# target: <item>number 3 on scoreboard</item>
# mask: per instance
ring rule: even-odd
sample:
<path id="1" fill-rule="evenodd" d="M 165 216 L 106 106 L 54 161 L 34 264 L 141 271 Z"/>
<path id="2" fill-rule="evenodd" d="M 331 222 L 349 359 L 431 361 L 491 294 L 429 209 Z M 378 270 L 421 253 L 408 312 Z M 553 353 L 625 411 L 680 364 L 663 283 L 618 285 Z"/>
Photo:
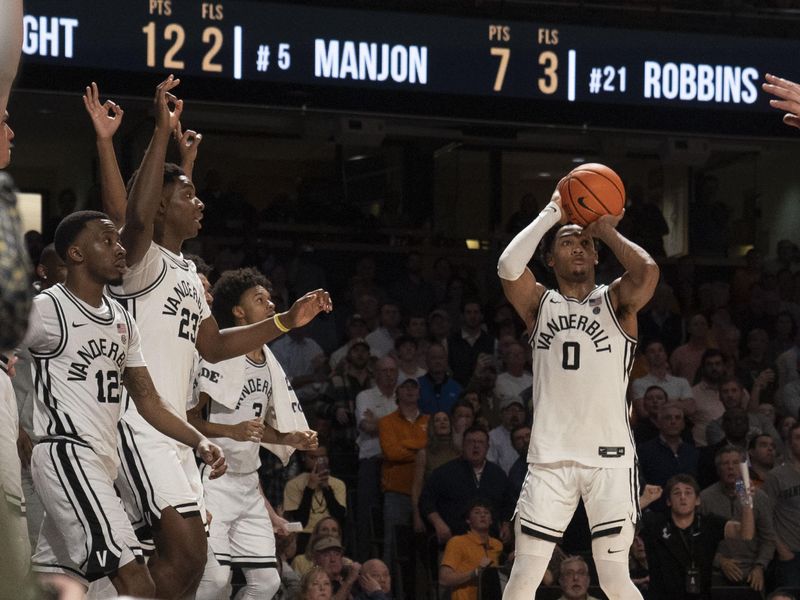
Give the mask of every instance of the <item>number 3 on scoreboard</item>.
<path id="1" fill-rule="evenodd" d="M 544 94 L 552 94 L 556 92 L 558 88 L 558 77 L 557 73 L 558 61 L 558 57 L 553 51 L 545 51 L 540 53 L 538 61 L 540 65 L 544 66 L 544 77 L 538 78 L 538 89 Z"/>
<path id="2" fill-rule="evenodd" d="M 491 56 L 500 56 L 500 61 L 493 89 L 496 92 L 502 91 L 504 81 L 510 56 L 510 48 L 496 47 L 492 47 L 490 50 Z"/>

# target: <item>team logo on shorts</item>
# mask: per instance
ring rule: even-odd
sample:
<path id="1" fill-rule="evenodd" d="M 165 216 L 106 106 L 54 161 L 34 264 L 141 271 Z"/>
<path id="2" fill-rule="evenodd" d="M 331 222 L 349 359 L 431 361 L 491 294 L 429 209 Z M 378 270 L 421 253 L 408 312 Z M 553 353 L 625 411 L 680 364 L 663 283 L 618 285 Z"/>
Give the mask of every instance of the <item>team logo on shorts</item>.
<path id="1" fill-rule="evenodd" d="M 117 323 L 117 330 L 121 337 L 122 344 L 127 344 L 128 332 L 127 325 L 123 323 Z"/>

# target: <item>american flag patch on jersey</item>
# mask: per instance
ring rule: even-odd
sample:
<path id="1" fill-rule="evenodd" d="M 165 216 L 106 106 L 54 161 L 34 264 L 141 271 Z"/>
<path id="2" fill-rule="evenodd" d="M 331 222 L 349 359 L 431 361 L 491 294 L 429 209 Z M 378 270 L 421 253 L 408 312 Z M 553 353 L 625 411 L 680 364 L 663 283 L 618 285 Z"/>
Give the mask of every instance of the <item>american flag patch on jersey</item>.
<path id="1" fill-rule="evenodd" d="M 124 323 L 118 323 L 117 326 L 117 330 L 120 335 L 121 335 L 121 339 L 122 343 L 127 343 L 127 338 L 128 332 L 127 325 Z"/>
<path id="2" fill-rule="evenodd" d="M 601 305 L 602 301 L 602 297 L 597 297 L 593 298 L 589 298 L 589 306 L 597 306 Z"/>

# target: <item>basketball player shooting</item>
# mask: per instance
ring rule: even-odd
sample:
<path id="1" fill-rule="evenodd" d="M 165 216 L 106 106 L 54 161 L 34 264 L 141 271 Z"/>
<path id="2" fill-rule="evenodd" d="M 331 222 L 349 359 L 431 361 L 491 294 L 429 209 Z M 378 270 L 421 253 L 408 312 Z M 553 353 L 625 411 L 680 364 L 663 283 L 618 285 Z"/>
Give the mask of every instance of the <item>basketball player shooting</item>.
<path id="1" fill-rule="evenodd" d="M 560 541 L 582 496 L 592 533 L 592 548 L 601 587 L 610 600 L 642 599 L 628 575 L 628 555 L 639 510 L 634 445 L 629 424 L 625 393 L 636 344 L 638 311 L 650 300 L 659 278 L 659 267 L 644 250 L 615 230 L 623 215 L 624 191 L 616 214 L 602 214 L 604 194 L 591 189 L 594 178 L 585 175 L 563 180 L 540 215 L 512 240 L 499 259 L 498 270 L 506 296 L 531 331 L 534 381 L 533 393 L 534 421 L 528 456 L 528 471 L 515 514 L 516 558 L 503 600 L 529 600 L 542 579 L 556 543 Z M 585 227 L 568 223 L 559 188 L 567 195 L 578 187 L 597 200 L 593 216 L 584 211 Z M 595 270 L 598 260 L 594 237 L 608 246 L 625 269 L 625 273 L 609 285 L 595 285 Z M 554 272 L 559 289 L 550 291 L 537 281 L 527 265 L 543 238 L 546 263 Z M 569 214 L 574 215 L 588 204 L 584 197 L 570 198 Z M 584 187 L 570 185 L 576 178 Z"/>

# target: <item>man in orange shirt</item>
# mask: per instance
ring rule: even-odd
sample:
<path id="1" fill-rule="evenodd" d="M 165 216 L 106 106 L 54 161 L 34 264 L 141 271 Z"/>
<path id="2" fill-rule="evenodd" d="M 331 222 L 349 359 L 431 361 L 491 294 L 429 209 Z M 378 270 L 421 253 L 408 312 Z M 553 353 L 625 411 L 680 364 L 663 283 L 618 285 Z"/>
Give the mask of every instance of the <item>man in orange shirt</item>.
<path id="1" fill-rule="evenodd" d="M 466 516 L 469 529 L 468 533 L 451 538 L 446 546 L 439 573 L 439 581 L 441 585 L 452 589 L 451 600 L 478 600 L 478 579 L 483 568 L 499 566 L 499 558 L 503 548 L 502 543 L 499 539 L 490 537 L 489 532 L 492 522 L 492 507 L 488 501 L 477 498 L 470 503 Z"/>
<path id="2" fill-rule="evenodd" d="M 382 476 L 382 485 L 384 492 L 384 562 L 388 565 L 394 564 L 394 553 L 395 525 L 410 525 L 412 514 L 411 491 L 413 482 L 416 453 L 426 446 L 428 416 L 420 413 L 418 404 L 419 398 L 419 384 L 416 379 L 408 378 L 401 382 L 396 391 L 397 410 L 380 419 L 378 426 L 380 443 L 383 455 Z"/>

